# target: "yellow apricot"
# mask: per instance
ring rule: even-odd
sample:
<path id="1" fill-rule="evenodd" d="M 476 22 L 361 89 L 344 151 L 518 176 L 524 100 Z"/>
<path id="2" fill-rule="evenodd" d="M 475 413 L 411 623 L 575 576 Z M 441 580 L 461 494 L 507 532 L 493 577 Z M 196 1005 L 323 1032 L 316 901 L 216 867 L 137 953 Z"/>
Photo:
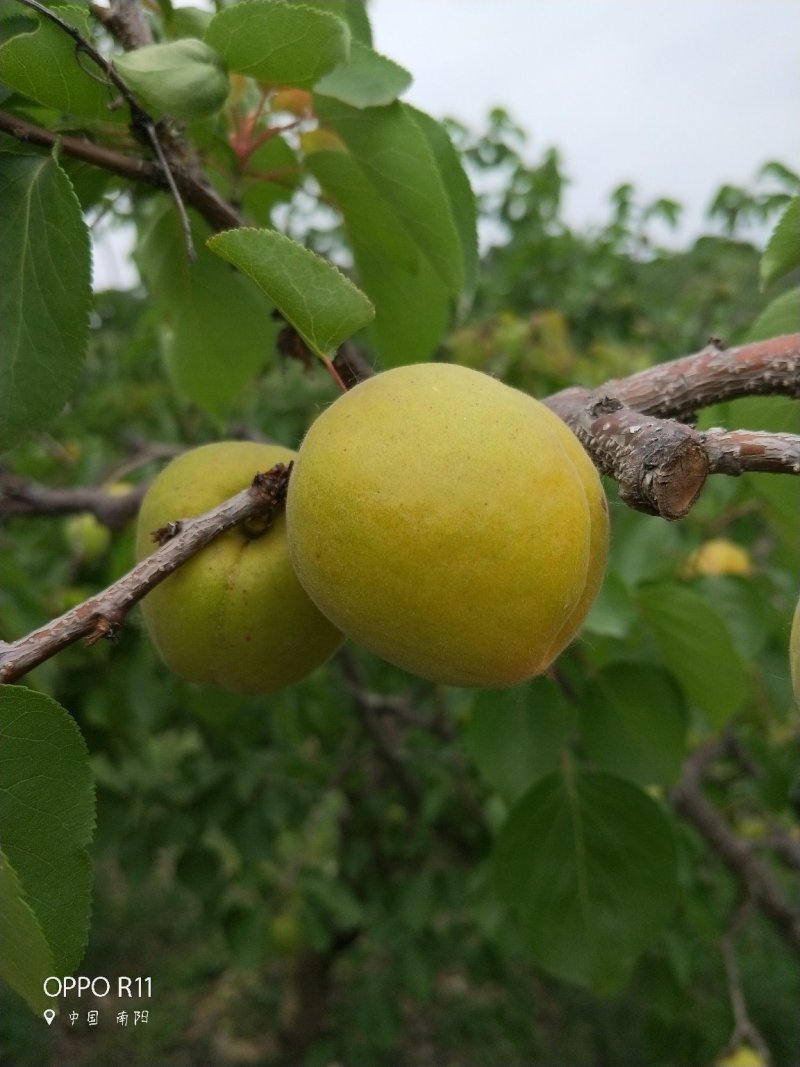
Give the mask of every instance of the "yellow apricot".
<path id="1" fill-rule="evenodd" d="M 606 502 L 597 471 L 570 429 L 544 405 L 482 373 L 456 365 L 436 363 L 400 367 L 375 376 L 344 394 L 316 420 L 302 443 L 287 494 L 287 526 L 290 551 L 300 582 L 323 613 L 346 635 L 387 660 L 435 683 L 493 687 L 515 684 L 545 670 L 576 634 L 599 588 L 606 564 L 608 529 Z"/>
<path id="2" fill-rule="evenodd" d="M 141 604 L 146 627 L 161 658 L 175 673 L 189 681 L 216 686 L 236 692 L 254 694 L 272 692 L 301 679 L 328 658 L 344 639 L 310 601 L 293 572 L 286 541 L 284 514 L 279 514 L 266 532 L 250 532 L 242 525 L 218 537 L 148 594 Z M 195 448 L 172 461 L 151 484 L 143 500 L 137 524 L 137 557 L 141 559 L 156 549 L 151 532 L 175 520 L 200 515 L 248 486 L 256 473 L 293 460 L 296 453 L 280 446 L 246 442 L 224 442 Z"/>

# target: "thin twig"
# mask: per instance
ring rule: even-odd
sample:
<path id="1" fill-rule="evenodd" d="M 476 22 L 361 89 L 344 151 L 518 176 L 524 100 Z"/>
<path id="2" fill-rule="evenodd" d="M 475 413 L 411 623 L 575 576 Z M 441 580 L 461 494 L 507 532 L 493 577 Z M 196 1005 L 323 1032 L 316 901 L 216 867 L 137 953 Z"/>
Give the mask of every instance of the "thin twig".
<path id="1" fill-rule="evenodd" d="M 143 484 L 120 494 L 111 493 L 105 488 L 50 489 L 33 482 L 0 471 L 0 519 L 15 516 L 60 516 L 84 512 L 91 513 L 102 524 L 113 530 L 120 530 L 137 512 L 146 488 Z"/>
<path id="2" fill-rule="evenodd" d="M 192 262 L 197 258 L 191 234 L 191 227 L 184 203 L 169 164 L 164 153 L 154 120 L 140 104 L 132 91 L 111 62 L 104 56 L 82 35 L 78 29 L 63 19 L 53 10 L 36 0 L 18 0 L 55 24 L 75 41 L 78 53 L 86 54 L 103 72 L 110 82 L 119 92 L 128 106 L 131 118 L 131 128 L 136 136 L 143 136 L 156 156 L 162 173 L 178 210 L 186 244 L 187 254 Z"/>
<path id="3" fill-rule="evenodd" d="M 711 741 L 697 749 L 684 765 L 682 776 L 672 792 L 672 800 L 676 810 L 693 825 L 738 880 L 746 896 L 754 902 L 771 922 L 789 947 L 800 957 L 800 912 L 792 906 L 769 869 L 753 853 L 752 849 L 733 832 L 719 811 L 706 800 L 702 793 L 702 783 L 707 767 L 726 752 L 727 739 L 723 737 Z"/>
<path id="4" fill-rule="evenodd" d="M 0 682 L 12 682 L 61 650 L 83 637 L 92 643 L 101 638 L 112 638 L 116 636 L 129 610 L 153 588 L 213 539 L 244 520 L 255 516 L 268 520 L 283 502 L 290 469 L 279 463 L 269 471 L 256 476 L 251 486 L 199 517 L 177 521 L 170 525 L 169 540 L 108 588 L 37 630 L 14 642 L 0 644 Z"/>
<path id="5" fill-rule="evenodd" d="M 720 939 L 720 949 L 723 959 L 729 996 L 734 1022 L 733 1032 L 728 1043 L 728 1049 L 733 1052 L 742 1045 L 746 1044 L 757 1050 L 763 1061 L 765 1067 L 770 1067 L 772 1059 L 768 1045 L 750 1017 L 745 996 L 743 983 L 736 954 L 736 939 L 741 930 L 750 909 L 750 900 L 746 897 L 741 897 L 732 914 L 726 930 Z"/>

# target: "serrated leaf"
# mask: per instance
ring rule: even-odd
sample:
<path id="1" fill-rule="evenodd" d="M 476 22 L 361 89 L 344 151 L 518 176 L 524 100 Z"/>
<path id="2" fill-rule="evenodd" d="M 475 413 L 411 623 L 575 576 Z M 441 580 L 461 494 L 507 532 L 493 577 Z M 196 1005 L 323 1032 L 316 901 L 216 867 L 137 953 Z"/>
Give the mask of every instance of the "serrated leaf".
<path id="1" fill-rule="evenodd" d="M 357 41 L 352 41 L 349 60 L 335 68 L 316 83 L 315 91 L 325 96 L 336 99 L 357 108 L 389 105 L 409 87 L 412 81 L 410 73 L 398 64 Z"/>
<path id="2" fill-rule="evenodd" d="M 313 3 L 309 5 L 320 8 L 328 13 L 335 14 L 347 23 L 353 36 L 353 39 L 368 46 L 372 45 L 372 32 L 366 7 L 365 0 L 323 0 L 319 3 Z"/>
<path id="3" fill-rule="evenodd" d="M 254 281 L 286 319 L 291 323 L 313 351 L 323 358 L 373 318 L 374 309 L 368 298 L 333 265 L 285 236 L 271 230 L 237 229 L 218 234 L 208 240 L 207 245 L 215 253 L 232 264 Z"/>
<path id="4" fill-rule="evenodd" d="M 800 266 L 800 196 L 794 196 L 790 202 L 774 229 L 761 259 L 760 268 L 761 287 L 764 288 L 793 270 Z M 799 320 L 795 318 L 795 328 Z"/>
<path id="5" fill-rule="evenodd" d="M 69 974 L 78 965 L 86 943 L 91 901 L 91 867 L 86 849 L 94 828 L 94 787 L 85 743 L 74 721 L 54 699 L 20 686 L 3 686 L 0 710 L 0 779 L 4 783 L 0 798 L 0 830 L 5 851 L 51 951 L 56 974 Z"/>
<path id="6" fill-rule="evenodd" d="M 618 989 L 630 972 L 637 958 L 666 920 L 677 898 L 676 855 L 670 824 L 656 803 L 633 784 L 607 774 L 578 772 L 567 767 L 566 772 L 550 774 L 535 785 L 512 810 L 499 835 L 494 854 L 495 879 L 500 896 L 519 912 L 525 929 L 527 944 L 536 962 L 552 974 L 605 993 Z"/>
<path id="7" fill-rule="evenodd" d="M 118 124 L 130 121 L 127 107 L 110 112 L 109 105 L 118 93 L 110 84 L 104 84 L 105 74 L 86 56 L 82 63 L 77 55 L 75 41 L 56 24 L 25 9 L 26 20 L 35 22 L 32 31 L 20 23 L 20 31 L 0 46 L 0 80 L 24 96 L 49 108 L 85 119 Z M 81 8 L 64 5 L 57 10 L 60 17 L 78 29 L 87 39 L 91 39 L 87 12 Z"/>
<path id="8" fill-rule="evenodd" d="M 689 700 L 704 712 L 712 726 L 719 728 L 741 707 L 747 695 L 748 681 L 746 666 L 736 647 L 723 617 L 694 590 L 671 583 L 640 588 L 636 596 L 641 612 L 654 634 L 666 666 L 684 690 Z"/>
<path id="9" fill-rule="evenodd" d="M 167 368 L 174 385 L 184 396 L 211 414 L 224 417 L 243 390 L 266 364 L 273 353 L 278 326 L 271 316 L 271 308 L 247 280 L 206 249 L 204 242 L 212 231 L 204 222 L 193 220 L 193 230 L 197 259 L 193 265 L 187 258 L 181 226 L 173 205 L 165 202 L 144 235 L 137 253 L 137 260 L 154 303 L 159 307 Z"/>
<path id="10" fill-rule="evenodd" d="M 537 780 L 557 767 L 560 753 L 575 725 L 575 712 L 552 681 L 542 676 L 525 685 L 503 690 L 480 692 L 475 699 L 466 738 L 466 744 L 482 778 L 507 800 L 514 802 Z"/>
<path id="11" fill-rule="evenodd" d="M 601 670 L 590 684 L 581 703 L 581 732 L 587 754 L 597 767 L 642 785 L 672 784 L 678 776 L 685 753 L 687 714 L 682 696 L 671 676 L 651 665 L 615 663 Z"/>
<path id="12" fill-rule="evenodd" d="M 350 32 L 346 23 L 334 14 L 305 5 L 284 3 L 280 0 L 248 0 L 220 10 L 211 21 L 204 39 L 221 54 L 229 69 L 272 84 L 309 88 L 335 67 L 349 58 Z"/>
<path id="13" fill-rule="evenodd" d="M 427 139 L 407 106 L 397 102 L 385 107 L 357 109 L 332 99 L 314 94 L 315 110 L 321 122 L 333 130 L 346 145 L 381 198 L 397 217 L 428 260 L 452 297 L 460 296 L 464 282 L 464 254 L 448 196 L 436 159 Z"/>
<path id="14" fill-rule="evenodd" d="M 748 331 L 747 340 L 752 341 L 764 340 L 774 337 L 796 332 L 800 323 L 800 287 L 795 287 L 772 300 L 758 316 Z"/>
<path id="15" fill-rule="evenodd" d="M 464 274 L 464 288 L 467 294 L 471 294 L 477 283 L 478 261 L 477 210 L 475 196 L 456 150 L 444 126 L 429 115 L 415 108 L 409 108 L 410 112 L 425 136 L 436 160 L 449 201 L 461 244 Z"/>
<path id="16" fill-rule="evenodd" d="M 4 155 L 0 153 L 0 198 L 4 208 L 0 231 L 0 277 L 4 278 L 0 298 L 0 351 L 3 357 L 0 372 L 0 447 L 8 447 L 30 431 L 43 427 L 58 414 L 70 395 L 88 344 L 91 273 L 90 242 L 79 203 L 65 173 L 51 157 Z"/>
<path id="17" fill-rule="evenodd" d="M 53 957 L 38 921 L 26 900 L 17 875 L 6 856 L 0 850 L 0 947 L 0 975 L 28 1004 L 37 1013 L 48 1007 L 49 1001 L 43 990 L 43 982 L 54 970 Z"/>

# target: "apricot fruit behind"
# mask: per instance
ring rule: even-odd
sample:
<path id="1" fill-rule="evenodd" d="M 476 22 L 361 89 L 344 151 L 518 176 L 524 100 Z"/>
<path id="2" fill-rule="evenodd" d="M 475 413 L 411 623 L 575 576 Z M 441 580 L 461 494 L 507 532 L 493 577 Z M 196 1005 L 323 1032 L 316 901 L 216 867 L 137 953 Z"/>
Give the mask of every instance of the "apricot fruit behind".
<path id="1" fill-rule="evenodd" d="M 343 641 L 342 635 L 322 616 L 299 584 L 290 561 L 285 530 L 285 516 L 281 511 L 268 530 L 251 535 L 241 526 L 220 535 L 149 593 L 141 604 L 147 630 L 160 656 L 172 671 L 190 681 L 248 694 L 270 693 L 299 680 L 327 659 Z M 248 486 L 256 473 L 295 459 L 295 452 L 279 446 L 247 442 L 223 442 L 195 448 L 170 463 L 156 478 L 145 495 L 138 518 L 136 551 L 139 560 L 156 549 L 151 533 L 171 521 L 200 515 Z"/>

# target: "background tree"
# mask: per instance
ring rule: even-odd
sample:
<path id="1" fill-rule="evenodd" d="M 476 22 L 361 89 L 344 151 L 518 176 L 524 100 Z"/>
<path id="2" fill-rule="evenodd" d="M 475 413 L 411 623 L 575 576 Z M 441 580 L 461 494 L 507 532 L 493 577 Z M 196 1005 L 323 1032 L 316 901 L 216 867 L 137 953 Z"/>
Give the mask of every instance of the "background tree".
<path id="1" fill-rule="evenodd" d="M 747 1045 L 758 1063 L 790 1064 L 798 1044 L 797 739 L 788 663 L 789 624 L 797 593 L 798 360 L 797 311 L 797 177 L 773 162 L 756 192 L 722 189 L 711 208 L 727 230 L 677 254 L 650 244 L 648 220 L 675 218 L 680 206 L 665 200 L 642 206 L 627 185 L 613 193 L 606 227 L 577 233 L 563 220 L 563 169 L 555 151 L 531 166 L 511 118 L 495 112 L 481 135 L 442 126 L 399 101 L 410 75 L 374 50 L 360 2 L 304 6 L 261 0 L 208 14 L 192 9 L 147 11 L 125 0 L 90 10 L 9 0 L 0 6 L 5 287 L 2 319 L 5 556 L 3 676 L 3 977 L 2 1041 L 14 1063 L 185 1062 L 707 1064 Z M 269 698 L 246 699 L 180 682 L 159 664 L 130 608 L 155 576 L 132 568 L 132 521 L 145 487 L 164 460 L 193 445 L 234 436 L 296 446 L 320 406 L 376 367 L 437 358 L 479 367 L 543 398 L 572 426 L 606 476 L 613 526 L 609 575 L 581 636 L 546 675 L 512 690 L 484 692 L 425 684 L 351 646 L 304 682 Z M 91 295 L 88 226 L 109 218 L 135 225 L 141 288 Z M 41 977 L 77 971 L 89 975 L 152 975 L 153 1000 L 64 998 L 51 1028 L 34 1015 L 50 1005 Z M 243 494 L 238 507 L 187 528 L 157 553 L 161 575 L 234 520 L 265 508 L 257 493 Z M 782 218 L 763 258 L 736 235 L 747 212 Z M 152 1009 L 133 1039 L 114 1022 L 117 1011 Z M 478 273 L 476 218 L 497 236 Z M 100 1009 L 104 1025 L 87 1029 L 87 1008 Z"/>

